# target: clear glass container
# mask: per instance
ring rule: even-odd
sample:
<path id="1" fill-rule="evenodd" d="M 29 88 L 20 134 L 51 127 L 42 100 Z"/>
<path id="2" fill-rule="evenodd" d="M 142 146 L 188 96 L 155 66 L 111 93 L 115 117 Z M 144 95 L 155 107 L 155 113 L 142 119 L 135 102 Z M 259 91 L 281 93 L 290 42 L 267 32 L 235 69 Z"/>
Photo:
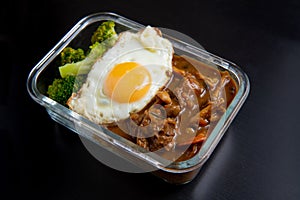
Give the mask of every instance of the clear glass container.
<path id="1" fill-rule="evenodd" d="M 212 153 L 246 99 L 248 95 L 250 87 L 249 81 L 247 75 L 238 66 L 233 63 L 192 45 L 186 42 L 165 34 L 163 36 L 172 42 L 175 52 L 181 55 L 185 55 L 196 60 L 203 62 L 212 67 L 224 71 L 228 71 L 232 77 L 236 82 L 238 90 L 235 96 L 220 119 L 203 144 L 200 150 L 190 159 L 178 162 L 166 163 L 166 160 L 155 154 L 149 153 L 145 154 L 145 150 L 139 146 L 120 136 L 90 121 L 64 106 L 47 97 L 46 93 L 48 85 L 51 84 L 58 72 L 56 63 L 60 53 L 64 48 L 70 45 L 75 48 L 84 46 L 88 47 L 91 34 L 100 23 L 104 21 L 111 20 L 115 22 L 116 26 L 115 28 L 118 33 L 127 30 L 137 31 L 146 26 L 133 21 L 113 13 L 97 13 L 88 16 L 79 21 L 44 57 L 32 70 L 28 76 L 27 85 L 28 92 L 36 102 L 45 107 L 51 118 L 55 121 L 74 131 L 74 132 L 105 149 L 121 157 L 125 160 L 142 168 L 152 168 L 151 172 L 169 183 L 180 184 L 186 183 L 194 179 L 197 174 Z"/>

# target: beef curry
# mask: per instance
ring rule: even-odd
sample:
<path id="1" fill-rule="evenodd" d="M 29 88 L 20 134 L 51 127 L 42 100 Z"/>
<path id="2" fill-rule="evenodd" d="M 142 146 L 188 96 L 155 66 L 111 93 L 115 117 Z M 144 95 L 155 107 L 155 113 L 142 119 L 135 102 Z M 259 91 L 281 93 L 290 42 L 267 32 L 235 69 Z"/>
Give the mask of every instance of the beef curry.
<path id="1" fill-rule="evenodd" d="M 190 58 L 189 57 L 174 55 L 172 63 L 173 65 L 173 70 L 169 84 L 159 91 L 149 104 L 142 110 L 136 113 L 131 113 L 130 118 L 114 124 L 108 125 L 107 128 L 112 131 L 140 146 L 147 150 L 157 153 L 167 159 L 181 161 L 186 160 L 194 156 L 200 149 L 203 143 L 209 135 L 220 118 L 224 113 L 236 94 L 238 89 L 235 81 L 231 76 L 228 71 L 222 71 Z"/>

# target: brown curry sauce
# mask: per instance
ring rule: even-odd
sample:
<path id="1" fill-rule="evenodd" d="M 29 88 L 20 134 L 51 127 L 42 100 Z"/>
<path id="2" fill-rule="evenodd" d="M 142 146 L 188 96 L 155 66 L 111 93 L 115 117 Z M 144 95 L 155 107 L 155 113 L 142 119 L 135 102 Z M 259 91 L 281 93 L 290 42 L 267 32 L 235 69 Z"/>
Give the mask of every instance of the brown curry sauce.
<path id="1" fill-rule="evenodd" d="M 166 87 L 161 90 L 143 110 L 136 113 L 132 113 L 130 118 L 119 123 L 107 126 L 107 128 L 117 134 L 150 151 L 155 152 L 167 159 L 181 161 L 186 160 L 194 156 L 200 149 L 203 143 L 206 139 L 237 93 L 238 88 L 236 82 L 231 76 L 228 71 L 222 71 L 214 68 L 206 64 L 184 56 L 173 55 L 173 70 L 170 82 Z M 135 128 L 130 129 L 130 135 L 125 131 L 118 126 L 126 127 L 131 126 L 133 122 Z"/>

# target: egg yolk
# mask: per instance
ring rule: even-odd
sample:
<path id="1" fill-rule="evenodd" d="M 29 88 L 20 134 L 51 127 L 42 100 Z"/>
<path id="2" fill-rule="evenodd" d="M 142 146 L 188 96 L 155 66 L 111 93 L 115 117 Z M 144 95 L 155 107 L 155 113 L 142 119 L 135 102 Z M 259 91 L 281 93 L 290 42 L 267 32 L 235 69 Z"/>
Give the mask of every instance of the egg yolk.
<path id="1" fill-rule="evenodd" d="M 146 68 L 139 64 L 135 62 L 126 62 L 115 65 L 114 67 L 109 73 L 105 81 L 104 86 L 104 93 L 114 100 L 120 103 L 125 103 L 138 101 L 146 95 L 150 87 L 151 82 L 151 78 L 150 74 Z"/>

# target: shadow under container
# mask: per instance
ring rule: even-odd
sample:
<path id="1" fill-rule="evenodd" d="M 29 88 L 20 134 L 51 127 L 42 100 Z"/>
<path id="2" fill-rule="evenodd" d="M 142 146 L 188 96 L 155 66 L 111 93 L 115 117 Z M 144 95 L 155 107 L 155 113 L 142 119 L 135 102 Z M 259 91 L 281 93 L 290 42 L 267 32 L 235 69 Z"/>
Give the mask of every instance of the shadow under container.
<path id="1" fill-rule="evenodd" d="M 146 152 L 143 148 L 87 119 L 64 106 L 47 97 L 47 88 L 58 75 L 57 63 L 60 53 L 65 47 L 70 46 L 74 48 L 89 47 L 89 40 L 94 30 L 98 27 L 101 22 L 109 20 L 114 21 L 116 25 L 115 28 L 117 33 L 128 30 L 137 31 L 146 26 L 113 13 L 95 13 L 84 18 L 77 23 L 46 55 L 32 70 L 27 81 L 27 88 L 29 93 L 34 100 L 46 109 L 51 118 L 55 121 L 70 129 L 82 137 L 117 156 L 138 167 L 150 171 L 157 176 L 170 183 L 177 184 L 187 183 L 194 179 L 202 167 L 210 156 L 248 96 L 250 85 L 247 75 L 238 66 L 233 63 L 176 38 L 170 35 L 163 34 L 173 45 L 175 53 L 180 55 L 184 55 L 206 64 L 216 69 L 229 72 L 232 77 L 236 82 L 238 90 L 235 96 L 220 119 L 203 144 L 200 150 L 190 159 L 178 162 L 167 163 L 163 158 L 153 153 Z"/>

